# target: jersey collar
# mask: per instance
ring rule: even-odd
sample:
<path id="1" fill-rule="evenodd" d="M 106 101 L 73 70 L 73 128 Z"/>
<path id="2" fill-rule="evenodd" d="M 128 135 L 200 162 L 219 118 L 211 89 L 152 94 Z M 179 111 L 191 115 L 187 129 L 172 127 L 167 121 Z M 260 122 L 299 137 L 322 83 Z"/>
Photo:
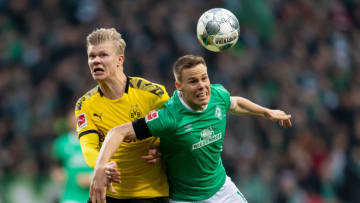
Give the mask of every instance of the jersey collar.
<path id="1" fill-rule="evenodd" d="M 130 79 L 127 75 L 126 77 L 126 82 L 125 89 L 125 93 L 129 94 L 128 93 L 129 85 L 129 81 Z"/>
<path id="2" fill-rule="evenodd" d="M 206 110 L 208 106 L 208 103 L 203 110 L 195 110 L 193 109 L 187 104 L 186 103 L 183 99 L 180 91 L 177 91 L 177 94 L 180 101 L 186 109 L 187 109 L 193 112 L 202 112 Z"/>
<path id="3" fill-rule="evenodd" d="M 123 92 L 128 94 L 129 84 L 129 80 L 131 79 L 127 76 L 126 75 L 126 79 L 125 92 Z M 98 91 L 101 97 L 104 95 L 102 91 L 101 90 L 100 86 L 98 84 Z"/>

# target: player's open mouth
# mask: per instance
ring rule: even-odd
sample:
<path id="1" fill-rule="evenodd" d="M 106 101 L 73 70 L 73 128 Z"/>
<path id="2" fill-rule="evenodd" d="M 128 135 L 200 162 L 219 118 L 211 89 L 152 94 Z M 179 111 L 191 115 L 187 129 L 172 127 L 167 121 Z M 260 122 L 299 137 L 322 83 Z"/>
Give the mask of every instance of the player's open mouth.
<path id="1" fill-rule="evenodd" d="M 200 94 L 199 94 L 195 97 L 202 98 L 203 98 L 207 96 L 207 93 L 202 93 Z"/>
<path id="2" fill-rule="evenodd" d="M 93 71 L 94 73 L 99 72 L 104 72 L 104 70 L 100 68 L 95 68 Z"/>

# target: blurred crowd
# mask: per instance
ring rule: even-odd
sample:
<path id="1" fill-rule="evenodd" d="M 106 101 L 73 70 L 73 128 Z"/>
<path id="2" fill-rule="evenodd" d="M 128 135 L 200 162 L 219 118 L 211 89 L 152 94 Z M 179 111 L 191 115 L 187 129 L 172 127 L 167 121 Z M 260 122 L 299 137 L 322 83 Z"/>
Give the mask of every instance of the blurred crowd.
<path id="1" fill-rule="evenodd" d="M 0 0 L 0 203 L 35 202 L 57 202 L 61 191 L 56 173 L 59 163 L 51 156 L 52 144 L 55 138 L 69 130 L 66 124 L 66 112 L 73 108 L 77 98 L 96 85 L 89 72 L 85 47 L 85 39 L 88 33 L 98 27 L 114 27 L 122 34 L 127 43 L 124 71 L 130 76 L 140 76 L 165 85 L 170 95 L 174 89 L 174 84 L 171 67 L 176 58 L 185 54 L 197 54 L 205 57 L 212 83 L 221 83 L 234 95 L 242 96 L 267 107 L 281 109 L 292 115 L 293 128 L 284 129 L 265 119 L 246 116 L 240 118 L 229 116 L 224 146 L 223 160 L 228 173 L 250 203 L 291 203 L 360 202 L 360 0 L 212 0 L 128 0 L 120 1 L 102 0 Z M 238 17 L 241 28 L 241 35 L 238 43 L 232 50 L 214 54 L 202 48 L 196 38 L 196 23 L 202 13 L 213 7 L 226 7 Z"/>

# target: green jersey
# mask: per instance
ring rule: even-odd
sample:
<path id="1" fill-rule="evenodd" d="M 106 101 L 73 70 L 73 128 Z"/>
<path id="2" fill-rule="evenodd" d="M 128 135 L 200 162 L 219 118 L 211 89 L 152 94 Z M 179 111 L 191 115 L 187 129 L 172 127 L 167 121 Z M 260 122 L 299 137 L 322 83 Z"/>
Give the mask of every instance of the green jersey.
<path id="1" fill-rule="evenodd" d="M 210 92 L 210 100 L 206 108 L 201 111 L 195 111 L 188 107 L 179 95 L 179 91 L 176 90 L 173 95 L 168 101 L 162 109 L 150 113 L 145 119 L 151 135 L 156 137 L 160 137 L 160 149 L 162 153 L 162 157 L 167 165 L 167 170 L 170 189 L 170 198 L 179 201 L 198 201 L 210 198 L 213 195 L 223 186 L 226 177 L 226 173 L 221 160 L 221 155 L 226 124 L 226 112 L 230 107 L 231 102 L 229 93 L 222 85 L 216 84 L 212 84 Z"/>
<path id="2" fill-rule="evenodd" d="M 83 156 L 81 150 L 80 144 L 76 133 L 71 132 L 58 137 L 55 141 L 53 147 L 53 151 L 54 155 L 57 159 L 61 161 L 63 167 L 66 174 L 65 186 L 62 197 L 60 202 L 72 201 L 73 202 L 86 202 L 89 198 L 89 187 L 84 188 L 79 185 L 77 181 L 80 175 L 87 175 L 91 173 L 92 169 L 86 164 Z"/>

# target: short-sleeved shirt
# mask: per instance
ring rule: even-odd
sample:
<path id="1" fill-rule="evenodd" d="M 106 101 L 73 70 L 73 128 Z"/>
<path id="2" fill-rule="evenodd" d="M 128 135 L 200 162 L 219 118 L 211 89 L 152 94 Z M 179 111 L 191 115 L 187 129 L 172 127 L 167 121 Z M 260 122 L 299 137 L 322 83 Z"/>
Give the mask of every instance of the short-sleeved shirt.
<path id="1" fill-rule="evenodd" d="M 226 113 L 231 104 L 230 94 L 222 85 L 214 84 L 210 88 L 210 100 L 206 108 L 201 111 L 197 111 L 191 110 L 182 99 L 179 91 L 176 90 L 173 95 L 168 101 L 163 108 L 157 111 L 153 111 L 145 117 L 145 121 L 152 136 L 160 137 L 161 141 L 160 148 L 167 167 L 167 171 L 170 188 L 170 198 L 179 201 L 198 201 L 206 199 L 215 194 L 224 184 L 226 173 L 221 160 L 221 154 L 223 147 L 223 139 L 225 134 L 226 120 Z"/>
<path id="2" fill-rule="evenodd" d="M 127 82 L 125 87 L 125 91 L 122 97 L 118 99 L 110 99 L 104 96 L 99 86 L 92 89 L 78 100 L 75 111 L 77 122 L 77 131 L 85 158 L 87 163 L 92 167 L 94 167 L 100 149 L 105 137 L 110 129 L 128 122 L 130 122 L 145 116 L 152 110 L 161 108 L 169 98 L 169 97 L 163 85 L 154 83 L 139 77 L 127 77 Z M 120 148 L 114 154 L 111 159 L 117 163 L 119 172 L 121 173 L 122 183 L 113 183 L 116 193 L 107 192 L 107 196 L 120 199 L 129 198 L 147 198 L 168 196 L 169 190 L 167 179 L 162 163 L 149 164 L 140 157 L 147 154 L 149 146 L 155 144 L 159 144 L 159 140 L 153 137 L 147 139 L 129 143 L 122 143 Z M 87 146 L 91 146 L 95 153 L 84 153 Z"/>

